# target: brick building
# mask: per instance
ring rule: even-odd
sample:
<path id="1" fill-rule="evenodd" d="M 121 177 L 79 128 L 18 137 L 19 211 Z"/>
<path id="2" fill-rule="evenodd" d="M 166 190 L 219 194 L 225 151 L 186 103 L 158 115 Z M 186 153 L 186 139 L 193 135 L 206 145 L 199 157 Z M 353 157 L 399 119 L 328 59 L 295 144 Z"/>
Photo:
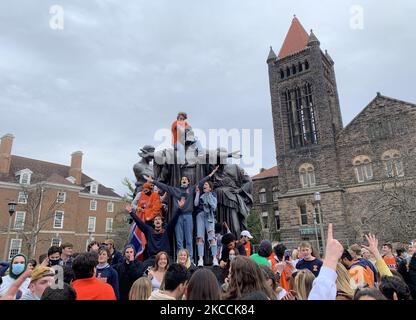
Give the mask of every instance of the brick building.
<path id="1" fill-rule="evenodd" d="M 345 244 L 362 240 L 363 231 L 378 231 L 372 222 L 375 215 L 385 209 L 377 208 L 378 203 L 385 198 L 386 182 L 399 181 L 402 185 L 415 180 L 416 166 L 415 154 L 416 146 L 416 105 L 378 94 L 346 127 L 343 126 L 341 114 L 333 60 L 328 53 L 321 50 L 319 41 L 312 31 L 308 34 L 295 16 L 281 48 L 277 56 L 271 47 L 267 60 L 269 75 L 277 164 L 279 168 L 278 185 L 278 198 L 281 228 L 281 239 L 289 246 L 296 246 L 300 240 L 311 240 L 315 245 L 320 234 L 314 223 L 320 224 L 317 215 L 317 204 L 314 199 L 314 192 L 320 192 L 321 196 L 320 206 L 322 210 L 322 218 L 325 231 L 329 222 L 333 222 L 335 236 Z M 394 234 L 386 232 L 381 236 L 382 240 L 394 240 Z"/>
<path id="2" fill-rule="evenodd" d="M 88 242 L 92 240 L 102 241 L 113 236 L 113 225 L 116 216 L 123 208 L 122 198 L 111 189 L 106 187 L 82 172 L 82 151 L 74 152 L 71 156 L 71 162 L 69 166 L 12 155 L 13 135 L 7 134 L 1 138 L 0 155 L 0 247 L 1 259 L 7 259 L 18 252 L 29 254 L 36 259 L 52 245 L 59 245 L 63 242 L 70 242 L 74 244 L 75 251 L 84 252 Z M 16 210 L 11 220 L 11 231 L 8 238 L 8 231 L 9 217 L 7 203 L 12 200 L 16 201 L 17 205 Z"/>
<path id="3" fill-rule="evenodd" d="M 275 166 L 269 169 L 262 169 L 260 173 L 251 177 L 253 182 L 253 206 L 251 214 L 257 214 L 260 218 L 262 230 L 261 233 L 261 239 L 267 239 L 273 241 L 279 239 L 280 220 L 280 216 L 278 204 L 278 167 Z"/>

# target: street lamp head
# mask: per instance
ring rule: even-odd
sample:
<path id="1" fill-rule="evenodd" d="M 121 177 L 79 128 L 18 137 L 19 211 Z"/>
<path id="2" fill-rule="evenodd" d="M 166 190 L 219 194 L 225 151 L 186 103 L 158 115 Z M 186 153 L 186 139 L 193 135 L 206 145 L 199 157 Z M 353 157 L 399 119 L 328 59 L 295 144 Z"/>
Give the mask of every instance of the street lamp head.
<path id="1" fill-rule="evenodd" d="M 321 201 L 321 197 L 320 192 L 315 192 L 314 195 L 315 202 L 320 202 Z"/>
<path id="2" fill-rule="evenodd" d="M 17 205 L 15 201 L 14 202 L 13 200 L 9 202 L 8 205 L 8 210 L 11 217 L 15 212 L 16 210 L 16 205 Z"/>

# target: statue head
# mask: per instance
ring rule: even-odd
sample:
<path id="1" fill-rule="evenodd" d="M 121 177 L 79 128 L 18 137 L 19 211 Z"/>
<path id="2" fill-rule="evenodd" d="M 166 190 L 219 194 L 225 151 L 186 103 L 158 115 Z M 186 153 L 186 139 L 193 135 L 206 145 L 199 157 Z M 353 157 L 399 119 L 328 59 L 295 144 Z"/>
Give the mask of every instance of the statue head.
<path id="1" fill-rule="evenodd" d="M 154 157 L 154 153 L 155 149 L 154 147 L 149 145 L 145 145 L 143 148 L 142 147 L 138 153 L 139 156 L 143 158 L 152 158 Z"/>

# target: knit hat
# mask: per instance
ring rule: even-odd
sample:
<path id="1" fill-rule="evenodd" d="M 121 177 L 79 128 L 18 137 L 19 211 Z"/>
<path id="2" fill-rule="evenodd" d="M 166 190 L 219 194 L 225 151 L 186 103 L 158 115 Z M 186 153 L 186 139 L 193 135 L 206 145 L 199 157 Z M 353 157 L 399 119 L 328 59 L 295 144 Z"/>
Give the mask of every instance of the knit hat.
<path id="1" fill-rule="evenodd" d="M 271 255 L 272 251 L 272 245 L 270 241 L 266 240 L 262 240 L 259 247 L 258 254 L 259 256 L 264 257 L 268 257 Z"/>
<path id="2" fill-rule="evenodd" d="M 41 266 L 43 267 L 38 267 L 36 268 L 32 271 L 30 280 L 31 283 L 44 277 L 49 276 L 55 276 L 55 270 L 49 267 L 45 267 Z"/>

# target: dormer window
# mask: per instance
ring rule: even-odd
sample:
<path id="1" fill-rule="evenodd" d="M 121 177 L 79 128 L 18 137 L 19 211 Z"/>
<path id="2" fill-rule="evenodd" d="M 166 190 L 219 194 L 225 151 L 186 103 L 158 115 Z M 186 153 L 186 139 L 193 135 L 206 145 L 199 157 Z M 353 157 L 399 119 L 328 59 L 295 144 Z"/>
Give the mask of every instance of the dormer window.
<path id="1" fill-rule="evenodd" d="M 98 194 L 98 183 L 95 181 L 94 181 L 90 183 L 90 194 Z"/>
<path id="2" fill-rule="evenodd" d="M 30 185 L 31 179 L 31 175 L 34 173 L 30 170 L 28 169 L 24 169 L 19 171 L 15 175 L 19 177 L 19 183 L 23 185 Z"/>

